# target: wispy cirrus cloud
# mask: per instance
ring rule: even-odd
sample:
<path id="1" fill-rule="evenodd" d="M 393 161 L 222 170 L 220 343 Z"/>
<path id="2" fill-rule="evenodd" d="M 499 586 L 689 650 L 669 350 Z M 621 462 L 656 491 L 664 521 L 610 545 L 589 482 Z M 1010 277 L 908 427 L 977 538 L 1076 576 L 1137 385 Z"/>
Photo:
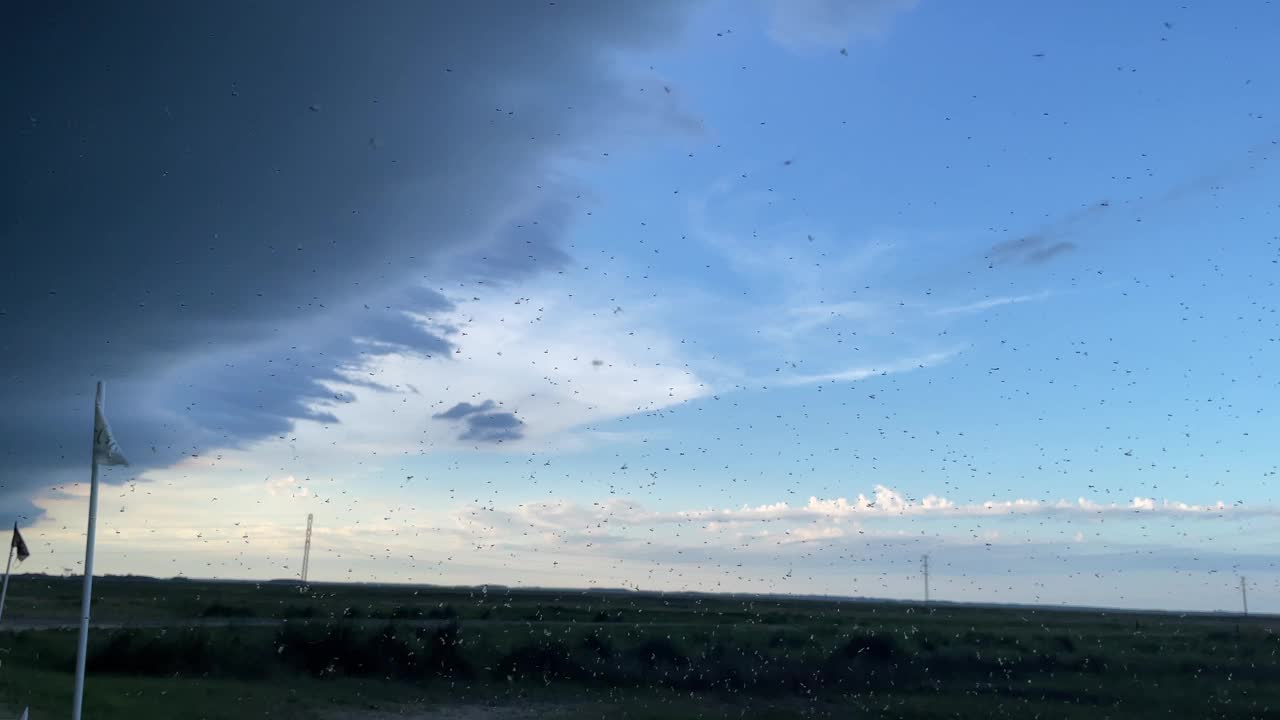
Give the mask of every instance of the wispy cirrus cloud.
<path id="1" fill-rule="evenodd" d="M 886 284 L 885 273 L 893 268 L 898 241 L 875 234 L 860 239 L 810 218 L 781 219 L 772 209 L 771 193 L 750 186 L 747 180 L 723 178 L 686 204 L 690 234 L 724 257 L 727 267 L 754 287 L 766 282 L 769 291 L 739 303 L 743 327 L 752 328 L 750 352 L 743 355 L 743 363 L 754 366 L 744 374 L 769 378 L 765 385 L 800 386 L 832 382 L 852 382 L 879 375 L 895 374 L 940 365 L 961 352 L 962 348 L 904 348 L 895 340 L 907 329 L 930 321 L 928 309 L 904 301 L 904 295 Z M 885 360 L 818 372 L 808 370 L 817 358 L 829 366 L 831 357 L 847 357 L 850 352 Z M 785 366 L 792 372 L 780 374 Z"/>
<path id="2" fill-rule="evenodd" d="M 853 382 L 876 376 L 883 376 L 936 366 L 945 363 L 961 353 L 961 349 L 951 349 L 876 365 L 857 366 L 825 373 L 789 375 L 780 380 L 781 384 L 793 386 L 833 382 Z"/>
<path id="3" fill-rule="evenodd" d="M 917 0 L 773 0 L 765 4 L 768 15 L 767 32 L 770 38 L 783 47 L 793 50 L 841 48 L 855 38 L 883 32 L 896 15 L 911 10 L 917 4 Z"/>
<path id="4" fill-rule="evenodd" d="M 797 305 L 783 310 L 778 321 L 767 324 L 760 329 L 761 334 L 771 340 L 786 342 L 800 339 L 807 334 L 837 323 L 855 323 L 864 324 L 878 321 L 885 315 L 885 309 L 881 304 L 867 301 L 845 301 L 839 302 Z"/>
<path id="5" fill-rule="evenodd" d="M 1043 300 L 1051 296 L 1047 290 L 1038 293 L 1019 295 L 998 296 L 959 305 L 945 307 L 934 311 L 933 315 L 954 315 L 980 312 L 1002 306 L 1032 302 Z"/>

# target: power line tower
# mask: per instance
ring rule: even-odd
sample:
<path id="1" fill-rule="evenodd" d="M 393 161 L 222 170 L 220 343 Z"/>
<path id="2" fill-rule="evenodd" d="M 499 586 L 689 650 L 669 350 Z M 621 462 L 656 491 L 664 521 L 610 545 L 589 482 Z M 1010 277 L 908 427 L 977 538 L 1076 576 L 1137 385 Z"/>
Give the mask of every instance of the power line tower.
<path id="1" fill-rule="evenodd" d="M 1242 596 L 1243 614 L 1248 616 L 1247 589 L 1247 582 L 1245 576 L 1240 576 L 1240 587 Z"/>
<path id="2" fill-rule="evenodd" d="M 925 553 L 922 557 L 922 571 L 924 586 L 924 601 L 927 605 L 930 599 L 929 586 L 929 555 Z"/>
<path id="3" fill-rule="evenodd" d="M 304 586 L 307 582 L 309 565 L 309 558 L 311 546 L 313 518 L 313 514 L 309 513 L 307 517 L 307 523 L 305 535 L 304 552 L 301 569 L 301 581 Z"/>

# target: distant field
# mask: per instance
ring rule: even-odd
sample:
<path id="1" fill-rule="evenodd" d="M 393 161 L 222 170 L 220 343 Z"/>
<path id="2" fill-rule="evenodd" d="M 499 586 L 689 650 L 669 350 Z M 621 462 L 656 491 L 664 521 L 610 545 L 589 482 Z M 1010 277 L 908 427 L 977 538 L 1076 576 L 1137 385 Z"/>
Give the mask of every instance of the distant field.
<path id="1" fill-rule="evenodd" d="M 604 592 L 453 589 L 320 584 L 304 592 L 290 584 L 103 578 L 95 581 L 94 622 L 108 625 L 92 633 L 86 718 L 241 718 L 249 714 L 272 718 L 779 717 L 1132 717 L 1280 717 L 1280 637 L 1276 618 L 1091 612 L 1033 609 Z M 35 719 L 65 716 L 69 708 L 75 632 L 51 627 L 74 622 L 78 609 L 79 579 L 16 576 L 0 631 L 0 717 L 30 704 Z"/>

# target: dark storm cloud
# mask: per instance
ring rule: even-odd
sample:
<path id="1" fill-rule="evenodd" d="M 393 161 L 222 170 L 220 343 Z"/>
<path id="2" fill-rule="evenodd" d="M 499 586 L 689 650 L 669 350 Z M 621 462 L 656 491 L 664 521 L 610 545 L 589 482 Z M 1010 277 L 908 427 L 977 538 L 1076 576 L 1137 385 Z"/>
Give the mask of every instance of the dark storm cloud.
<path id="1" fill-rule="evenodd" d="M 685 6 L 677 3 L 493 2 L 308 3 L 303 11 L 289 3 L 23 3 L 0 23 L 0 77 L 3 81 L 0 244 L 8 252 L 0 284 L 0 372 L 5 410 L 0 416 L 1 506 L 28 510 L 31 491 L 83 474 L 94 378 L 110 380 L 109 413 L 119 439 L 142 470 L 215 447 L 232 446 L 283 431 L 299 418 L 333 422 L 328 406 L 343 401 L 324 386 L 371 356 L 392 351 L 447 355 L 448 335 L 425 329 L 407 314 L 448 308 L 428 279 L 507 281 L 566 261 L 560 240 L 577 208 L 576 191 L 552 181 L 551 164 L 563 155 L 639 131 L 687 130 L 692 122 L 660 94 L 640 97 L 610 69 L 606 52 L 661 43 L 678 29 Z M 496 417 L 476 426 L 484 438 L 519 431 Z"/>
<path id="2" fill-rule="evenodd" d="M 1105 218 L 1110 210 L 1110 202 L 1104 200 L 1073 211 L 1044 224 L 1032 232 L 1018 238 L 997 243 L 990 247 L 985 256 L 990 266 L 1015 264 L 1028 265 L 1042 264 L 1078 249 L 1078 244 L 1068 238 L 1081 232 Z"/>
<path id="3" fill-rule="evenodd" d="M 1219 191 L 1229 183 L 1254 174 L 1258 165 L 1269 160 L 1278 144 L 1273 139 L 1249 145 L 1243 152 L 1225 159 L 1200 173 L 1153 194 L 1134 197 L 1113 204 L 1111 200 L 1102 200 L 1079 208 L 1056 218 L 1020 237 L 991 245 L 985 255 L 989 266 L 1008 265 L 1040 265 L 1080 248 L 1077 241 L 1104 222 L 1120 218 L 1130 221 L 1141 221 L 1143 217 L 1158 213 L 1171 206 L 1180 206 Z"/>
<path id="4" fill-rule="evenodd" d="M 478 442 L 495 443 L 520 439 L 523 435 L 523 423 L 511 412 L 494 412 L 470 415 L 465 420 L 467 426 L 465 431 L 460 435 L 459 439 Z"/>
<path id="5" fill-rule="evenodd" d="M 466 402 L 460 402 L 443 412 L 434 415 L 433 417 L 441 419 L 462 419 L 470 415 L 489 411 L 497 405 L 491 400 L 486 400 L 477 405 Z"/>
<path id="6" fill-rule="evenodd" d="M 1077 244 L 1067 241 L 1052 241 L 1044 237 L 1032 235 L 995 244 L 988 251 L 986 257 L 991 264 L 1017 263 L 1022 264 L 1041 264 L 1059 255 L 1075 250 Z"/>
<path id="7" fill-rule="evenodd" d="M 490 443 L 496 443 L 520 439 L 523 435 L 523 422 L 516 417 L 514 413 L 494 410 L 497 406 L 493 400 L 486 400 L 478 404 L 460 402 L 445 411 L 434 415 L 436 419 L 461 420 L 465 427 L 457 437 L 462 440 Z"/>

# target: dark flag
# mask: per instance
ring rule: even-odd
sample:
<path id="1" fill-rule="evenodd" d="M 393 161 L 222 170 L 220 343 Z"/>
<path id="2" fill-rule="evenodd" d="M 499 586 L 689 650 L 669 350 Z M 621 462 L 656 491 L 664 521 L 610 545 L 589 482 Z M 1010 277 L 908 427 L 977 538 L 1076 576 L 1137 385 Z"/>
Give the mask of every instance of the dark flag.
<path id="1" fill-rule="evenodd" d="M 16 552 L 17 558 L 20 562 L 26 559 L 30 554 L 29 550 L 18 529 L 17 522 L 14 526 L 13 537 L 11 543 L 11 548 L 16 548 Z"/>

